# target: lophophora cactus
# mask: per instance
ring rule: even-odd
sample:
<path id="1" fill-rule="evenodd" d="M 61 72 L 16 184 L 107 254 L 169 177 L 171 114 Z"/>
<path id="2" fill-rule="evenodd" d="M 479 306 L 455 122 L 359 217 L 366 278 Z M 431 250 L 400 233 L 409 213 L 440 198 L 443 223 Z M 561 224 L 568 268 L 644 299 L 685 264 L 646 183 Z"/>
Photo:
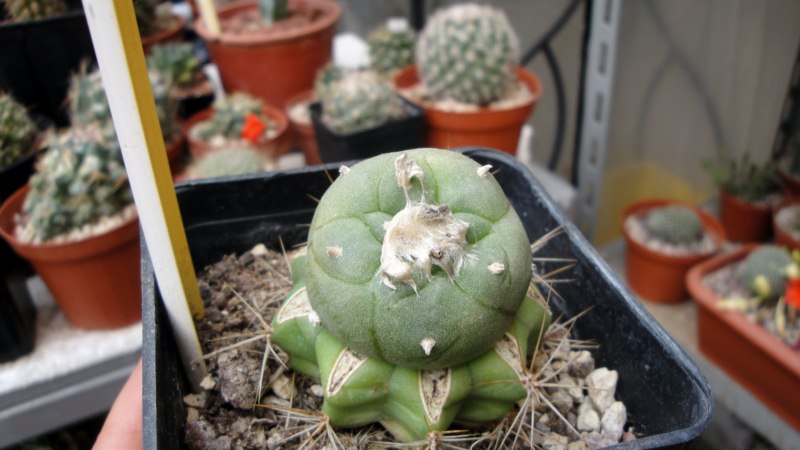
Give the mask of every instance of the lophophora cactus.
<path id="1" fill-rule="evenodd" d="M 370 59 L 370 67 L 377 72 L 389 76 L 396 71 L 414 62 L 414 52 L 415 36 L 413 31 L 409 29 L 405 20 L 401 19 L 392 19 L 384 26 L 378 28 L 369 34 L 367 41 Z"/>
<path id="2" fill-rule="evenodd" d="M 48 144 L 49 149 L 37 164 L 36 172 L 30 179 L 30 190 L 23 205 L 21 229 L 26 231 L 18 238 L 30 242 L 43 242 L 116 214 L 132 203 L 132 196 L 122 158 L 121 150 L 115 136 L 106 129 L 95 126 L 71 128 L 59 135 L 52 137 Z"/>
<path id="3" fill-rule="evenodd" d="M 10 94 L 4 93 L 0 93 L 0 170 L 7 167 L 19 158 L 31 151 L 37 135 L 37 129 L 36 125 L 28 115 L 25 107 L 14 99 Z"/>
<path id="4" fill-rule="evenodd" d="M 518 39 L 503 12 L 488 5 L 468 4 L 458 4 L 438 11 L 430 17 L 416 44 L 416 56 L 420 77 L 429 94 L 438 99 L 448 99 L 475 105 L 487 105 L 502 98 L 513 89 L 516 80 L 515 69 L 518 58 Z"/>
<path id="5" fill-rule="evenodd" d="M 643 223 L 645 228 L 651 236 L 663 242 L 675 245 L 686 245 L 699 241 L 703 236 L 703 226 L 700 217 L 690 208 L 679 205 L 670 205 L 665 207 L 655 208 L 649 211 Z"/>
<path id="6" fill-rule="evenodd" d="M 5 8 L 14 22 L 18 22 L 43 19 L 52 16 L 60 14 L 67 10 L 66 3 L 62 0 L 5 0 Z"/>
<path id="7" fill-rule="evenodd" d="M 742 273 L 742 279 L 746 284 L 760 299 L 770 301 L 775 300 L 784 293 L 788 280 L 787 269 L 794 263 L 788 252 L 776 245 L 764 245 L 752 251 L 743 262 Z"/>
<path id="8" fill-rule="evenodd" d="M 189 178 L 205 178 L 226 176 L 258 172 L 265 170 L 267 163 L 262 155 L 250 148 L 246 147 L 231 147 L 221 149 L 217 151 L 208 153 L 195 162 L 187 171 Z"/>
<path id="9" fill-rule="evenodd" d="M 293 289 L 273 320 L 272 341 L 290 354 L 292 367 L 321 381 L 325 397 L 322 409 L 334 427 L 352 427 L 380 421 L 397 439 L 408 442 L 423 440 L 431 434 L 447 429 L 453 421 L 482 422 L 501 419 L 531 387 L 525 357 L 536 349 L 551 317 L 544 304 L 526 295 L 530 289 L 532 255 L 525 229 L 486 165 L 482 167 L 461 154 L 433 149 L 420 149 L 377 156 L 346 169 L 323 196 L 310 226 L 307 253 L 292 263 Z"/>
<path id="10" fill-rule="evenodd" d="M 152 46 L 150 54 L 147 58 L 148 67 L 160 73 L 167 78 L 168 81 L 177 86 L 184 86 L 189 84 L 195 79 L 195 75 L 200 69 L 200 61 L 195 55 L 192 43 L 167 43 Z"/>
<path id="11" fill-rule="evenodd" d="M 389 82 L 370 71 L 351 73 L 337 82 L 322 99 L 322 119 L 330 129 L 339 134 L 348 134 L 378 126 L 386 122 L 395 115 L 398 108 L 397 99 Z"/>

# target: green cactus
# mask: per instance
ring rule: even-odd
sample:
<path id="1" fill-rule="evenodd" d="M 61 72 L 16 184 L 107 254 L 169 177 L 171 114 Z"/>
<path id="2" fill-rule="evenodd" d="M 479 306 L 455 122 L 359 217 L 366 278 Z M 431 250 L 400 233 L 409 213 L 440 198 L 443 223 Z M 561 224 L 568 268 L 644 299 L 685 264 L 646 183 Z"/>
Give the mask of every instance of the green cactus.
<path id="1" fill-rule="evenodd" d="M 367 129 L 376 127 L 388 121 L 397 111 L 397 99 L 388 81 L 379 77 L 373 72 L 362 72 L 350 74 L 335 84 L 322 100 L 323 120 L 332 131 L 341 134 L 348 134 Z"/>
<path id="2" fill-rule="evenodd" d="M 258 99 L 242 92 L 237 92 L 215 102 L 214 107 L 214 112 L 210 120 L 203 123 L 198 132 L 200 137 L 204 140 L 208 140 L 216 136 L 220 136 L 231 139 L 239 139 L 241 135 L 241 131 L 246 119 L 249 114 L 254 114 L 263 119 L 263 103 Z"/>
<path id="3" fill-rule="evenodd" d="M 258 5 L 262 23 L 267 26 L 271 26 L 272 24 L 285 18 L 288 16 L 288 0 L 258 0 Z"/>
<path id="4" fill-rule="evenodd" d="M 318 70 L 315 78 L 314 89 L 315 98 L 320 99 L 324 98 L 329 95 L 333 88 L 348 72 L 348 71 L 337 66 L 334 63 L 330 62 Z"/>
<path id="5" fill-rule="evenodd" d="M 715 185 L 733 195 L 749 202 L 761 201 L 771 194 L 778 193 L 781 187 L 777 174 L 777 163 L 770 159 L 761 164 L 755 163 L 749 153 L 744 153 L 739 160 L 726 157 L 719 161 L 709 160 L 704 161 L 703 164 Z"/>
<path id="6" fill-rule="evenodd" d="M 690 208 L 679 205 L 670 205 L 665 207 L 655 208 L 649 211 L 643 223 L 646 230 L 655 238 L 666 243 L 678 245 L 684 245 L 696 242 L 703 238 L 703 226 L 700 217 Z"/>
<path id="7" fill-rule="evenodd" d="M 6 93 L 0 93 L 0 170 L 7 167 L 19 158 L 30 152 L 36 139 L 37 131 L 36 125 L 28 115 L 25 107 L 19 103 L 15 101 L 11 95 Z"/>
<path id="8" fill-rule="evenodd" d="M 207 154 L 197 160 L 187 171 L 189 177 L 194 179 L 199 178 L 208 178 L 259 172 L 265 170 L 265 160 L 259 153 L 248 147 L 228 147 Z"/>
<path id="9" fill-rule="evenodd" d="M 468 4 L 458 4 L 436 12 L 430 17 L 417 42 L 416 55 L 421 80 L 431 96 L 438 99 L 450 99 L 474 105 L 486 105 L 500 99 L 512 89 L 516 80 L 515 69 L 518 59 L 518 39 L 503 12 L 488 5 Z"/>
<path id="10" fill-rule="evenodd" d="M 770 301 L 782 296 L 788 282 L 787 277 L 787 268 L 794 262 L 787 251 L 775 245 L 762 245 L 750 253 L 744 260 L 742 264 L 742 279 L 751 290 L 761 299 Z"/>
<path id="11" fill-rule="evenodd" d="M 95 126 L 71 128 L 60 134 L 51 138 L 48 144 L 49 148 L 37 165 L 36 172 L 30 179 L 31 188 L 23 205 L 23 220 L 29 233 L 19 238 L 29 242 L 42 242 L 113 215 L 132 203 L 132 197 L 119 145 L 112 132 Z"/>
<path id="12" fill-rule="evenodd" d="M 43 19 L 49 17 L 57 15 L 66 12 L 67 8 L 64 0 L 5 0 L 5 7 L 13 22 L 19 22 Z"/>
<path id="13" fill-rule="evenodd" d="M 167 43 L 165 44 L 157 44 L 152 47 L 150 54 L 147 58 L 148 67 L 164 75 L 173 84 L 177 86 L 185 86 L 191 83 L 194 79 L 195 75 L 200 69 L 200 61 L 195 55 L 192 43 Z"/>
<path id="14" fill-rule="evenodd" d="M 415 36 L 413 32 L 407 28 L 406 22 L 398 22 L 406 26 L 395 25 L 395 22 L 390 22 L 387 26 L 383 26 L 373 31 L 368 37 L 368 42 L 370 61 L 370 67 L 379 73 L 389 76 L 399 69 L 414 63 L 414 52 Z"/>
<path id="15" fill-rule="evenodd" d="M 486 166 L 482 167 L 461 154 L 434 149 L 418 149 L 400 153 L 383 154 L 344 170 L 321 199 L 310 228 L 307 255 L 292 262 L 293 289 L 273 320 L 272 341 L 290 354 L 292 367 L 321 381 L 325 395 L 322 409 L 334 427 L 350 427 L 380 421 L 397 439 L 408 442 L 424 439 L 430 432 L 446 430 L 453 421 L 479 422 L 502 419 L 530 387 L 526 376 L 525 357 L 536 348 L 551 318 L 545 306 L 527 295 L 531 278 L 531 252 L 525 229 Z"/>

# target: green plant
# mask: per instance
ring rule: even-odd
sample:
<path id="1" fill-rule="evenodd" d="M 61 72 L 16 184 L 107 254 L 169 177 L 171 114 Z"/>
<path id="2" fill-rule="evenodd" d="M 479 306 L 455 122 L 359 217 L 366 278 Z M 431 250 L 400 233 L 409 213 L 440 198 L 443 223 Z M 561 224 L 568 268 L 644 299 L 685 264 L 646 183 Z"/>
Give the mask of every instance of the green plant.
<path id="1" fill-rule="evenodd" d="M 152 47 L 150 55 L 147 56 L 148 67 L 152 70 L 156 70 L 162 74 L 175 85 L 180 86 L 185 86 L 193 81 L 195 75 L 200 69 L 200 61 L 195 55 L 192 43 L 167 43 L 165 44 L 157 44 Z"/>
<path id="2" fill-rule="evenodd" d="M 272 24 L 285 18 L 288 16 L 288 4 L 287 0 L 258 0 L 258 5 L 262 23 L 267 26 L 271 26 Z"/>
<path id="3" fill-rule="evenodd" d="M 67 10 L 65 0 L 5 0 L 5 7 L 13 22 L 18 22 L 42 19 L 63 13 Z"/>
<path id="4" fill-rule="evenodd" d="M 10 94 L 4 93 L 0 93 L 0 169 L 4 169 L 19 158 L 31 151 L 37 135 L 37 129 L 36 125 L 28 115 L 25 107 L 14 99 Z"/>
<path id="5" fill-rule="evenodd" d="M 379 77 L 373 72 L 352 73 L 335 84 L 322 99 L 323 114 L 322 119 L 330 129 L 339 134 L 348 134 L 370 128 L 376 127 L 388 121 L 397 111 L 397 99 L 388 81 Z"/>
<path id="6" fill-rule="evenodd" d="M 337 83 L 349 72 L 341 68 L 330 62 L 323 67 L 317 72 L 314 85 L 314 93 L 316 98 L 319 99 L 326 97 Z"/>
<path id="7" fill-rule="evenodd" d="M 723 158 L 719 161 L 707 160 L 702 163 L 715 185 L 733 195 L 749 202 L 753 202 L 762 200 L 769 195 L 780 191 L 781 186 L 777 176 L 777 165 L 775 161 L 769 160 L 760 165 L 753 161 L 749 153 L 744 153 L 739 160 L 732 158 Z"/>
<path id="8" fill-rule="evenodd" d="M 190 178 L 205 178 L 226 176 L 258 172 L 263 171 L 265 167 L 265 162 L 262 156 L 251 148 L 243 147 L 228 147 L 206 154 L 195 162 L 187 171 Z"/>
<path id="9" fill-rule="evenodd" d="M 132 203 L 132 197 L 119 145 L 113 133 L 96 126 L 71 128 L 51 138 L 48 144 L 49 148 L 36 166 L 36 172 L 30 179 L 31 188 L 23 205 L 20 226 L 25 232 L 19 236 L 21 240 L 31 242 L 43 242 L 113 215 Z"/>
<path id="10" fill-rule="evenodd" d="M 783 249 L 774 245 L 763 245 L 751 252 L 743 261 L 742 278 L 748 287 L 762 300 L 774 300 L 783 295 L 788 281 L 787 269 L 793 262 L 791 256 Z"/>
<path id="11" fill-rule="evenodd" d="M 647 215 L 643 223 L 645 228 L 653 237 L 663 242 L 674 244 L 690 244 L 697 241 L 703 237 L 703 225 L 698 215 L 690 208 L 679 205 L 670 205 L 664 207 L 652 209 Z"/>
<path id="12" fill-rule="evenodd" d="M 398 439 L 409 442 L 425 439 L 431 432 L 446 430 L 453 421 L 478 422 L 502 419 L 517 400 L 524 398 L 530 387 L 524 356 L 536 349 L 551 317 L 545 305 L 527 295 L 531 279 L 531 248 L 523 225 L 488 169 L 457 153 L 433 149 L 418 149 L 400 153 L 383 154 L 360 163 L 342 173 L 321 199 L 309 230 L 307 254 L 292 262 L 293 289 L 273 320 L 272 341 L 291 355 L 291 366 L 321 381 L 325 396 L 322 410 L 333 426 L 348 427 L 379 421 Z"/>
<path id="13" fill-rule="evenodd" d="M 468 4 L 458 4 L 436 12 L 430 17 L 417 42 L 416 55 L 420 77 L 430 95 L 438 99 L 450 99 L 470 104 L 485 105 L 500 99 L 512 88 L 516 80 L 515 69 L 518 58 L 518 39 L 503 12 L 488 5 Z"/>
<path id="14" fill-rule="evenodd" d="M 381 74 L 390 75 L 397 70 L 414 63 L 414 54 L 415 34 L 405 26 L 395 25 L 395 22 L 391 22 L 386 26 L 382 26 L 370 33 L 368 37 L 368 43 L 371 68 Z M 399 22 L 405 25 L 405 22 Z"/>
<path id="15" fill-rule="evenodd" d="M 260 100 L 245 93 L 237 92 L 215 102 L 214 107 L 214 112 L 210 120 L 206 122 L 199 132 L 199 136 L 204 140 L 208 140 L 216 136 L 220 136 L 230 139 L 239 139 L 248 116 L 252 114 L 260 117 L 262 116 L 263 104 Z"/>

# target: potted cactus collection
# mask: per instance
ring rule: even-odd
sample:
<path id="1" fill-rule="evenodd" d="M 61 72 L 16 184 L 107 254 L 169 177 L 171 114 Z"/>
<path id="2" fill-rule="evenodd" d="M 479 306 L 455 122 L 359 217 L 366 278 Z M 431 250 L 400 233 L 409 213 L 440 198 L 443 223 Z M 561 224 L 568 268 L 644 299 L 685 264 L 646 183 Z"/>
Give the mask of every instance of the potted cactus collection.
<path id="1" fill-rule="evenodd" d="M 402 94 L 426 109 L 427 145 L 439 148 L 451 148 L 467 145 L 475 145 L 498 149 L 514 155 L 522 126 L 532 112 L 541 92 L 541 83 L 534 74 L 518 66 L 518 38 L 503 12 L 488 5 L 458 4 L 435 12 L 428 20 L 417 41 L 415 51 L 416 65 L 407 67 L 396 74 L 394 81 Z"/>
<path id="2" fill-rule="evenodd" d="M 342 11 L 336 2 L 324 0 L 246 0 L 218 8 L 221 31 L 219 35 L 213 35 L 199 18 L 195 24 L 195 28 L 204 41 L 214 63 L 218 66 L 223 84 L 228 92 L 243 91 L 259 98 L 268 104 L 283 106 L 294 95 L 312 88 L 316 72 L 331 59 L 334 29 Z"/>
<path id="3" fill-rule="evenodd" d="M 687 286 L 698 303 L 698 342 L 702 352 L 796 429 L 800 430 L 800 420 L 796 413 L 800 405 L 800 398 L 795 394 L 800 387 L 800 275 L 800 254 L 772 244 L 747 244 L 733 251 L 714 257 L 692 268 L 687 277 Z"/>
<path id="4" fill-rule="evenodd" d="M 688 293 L 685 286 L 685 277 L 691 267 L 717 253 L 725 240 L 725 230 L 716 218 L 701 209 L 691 205 L 675 201 L 662 199 L 644 201 L 633 204 L 623 213 L 623 234 L 626 245 L 626 279 L 631 288 L 643 299 L 658 302 L 673 303 L 688 299 Z"/>
<path id="5" fill-rule="evenodd" d="M 201 69 L 200 61 L 195 54 L 194 48 L 191 43 L 168 43 L 164 44 L 157 44 L 152 47 L 147 59 L 148 67 L 164 75 L 171 84 L 171 94 L 178 102 L 178 116 L 185 120 L 196 113 L 209 107 L 213 101 L 214 97 L 213 86 L 208 78 Z"/>

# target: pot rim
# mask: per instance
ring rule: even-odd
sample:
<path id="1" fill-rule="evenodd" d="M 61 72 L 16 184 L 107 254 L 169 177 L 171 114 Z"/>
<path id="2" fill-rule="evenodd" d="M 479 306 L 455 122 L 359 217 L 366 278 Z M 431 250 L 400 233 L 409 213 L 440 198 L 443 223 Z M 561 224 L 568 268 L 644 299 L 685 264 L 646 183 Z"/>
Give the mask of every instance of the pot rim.
<path id="1" fill-rule="evenodd" d="M 142 46 L 151 46 L 160 43 L 168 38 L 178 34 L 185 29 L 187 22 L 182 16 L 171 14 L 172 19 L 176 22 L 174 26 L 147 36 L 141 36 Z"/>

